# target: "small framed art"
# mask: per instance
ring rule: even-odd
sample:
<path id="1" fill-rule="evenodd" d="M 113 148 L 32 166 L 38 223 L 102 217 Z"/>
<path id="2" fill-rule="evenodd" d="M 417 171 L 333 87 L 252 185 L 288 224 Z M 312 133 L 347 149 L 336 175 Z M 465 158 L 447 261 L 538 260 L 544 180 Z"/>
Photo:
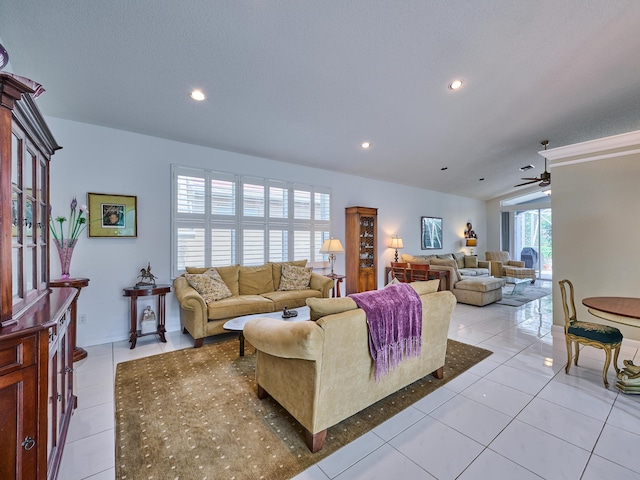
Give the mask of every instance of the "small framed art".
<path id="1" fill-rule="evenodd" d="M 131 237 L 137 237 L 137 197 L 128 195 L 119 195 L 95 193 L 87 193 L 88 209 L 88 237 L 118 237 L 122 238 Z"/>
<path id="2" fill-rule="evenodd" d="M 443 249 L 443 220 L 439 217 L 427 217 L 423 216 L 421 219 L 421 249 Z"/>

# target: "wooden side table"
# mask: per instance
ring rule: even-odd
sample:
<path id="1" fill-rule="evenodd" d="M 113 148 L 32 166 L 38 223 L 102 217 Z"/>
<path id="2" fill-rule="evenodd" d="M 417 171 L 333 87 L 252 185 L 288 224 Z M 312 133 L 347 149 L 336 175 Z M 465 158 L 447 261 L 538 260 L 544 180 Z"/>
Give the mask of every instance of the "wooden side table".
<path id="1" fill-rule="evenodd" d="M 123 296 L 130 298 L 130 340 L 131 344 L 130 349 L 135 348 L 138 337 L 149 335 L 159 335 L 162 342 L 166 343 L 165 333 L 166 331 L 165 326 L 166 294 L 171 291 L 170 285 L 156 285 L 158 286 L 138 287 L 128 287 L 123 289 Z M 156 331 L 144 333 L 137 329 L 137 298 L 146 296 L 157 296 L 158 327 Z"/>
<path id="2" fill-rule="evenodd" d="M 333 273 L 335 274 L 328 274 L 324 276 L 328 277 L 334 281 L 334 286 L 332 289 L 332 298 L 336 298 L 341 297 L 340 286 L 342 282 L 346 277 L 346 275 L 342 275 Z"/>
<path id="3" fill-rule="evenodd" d="M 77 301 L 81 291 L 81 289 L 88 286 L 90 280 L 87 278 L 69 278 L 65 279 L 51 280 L 48 285 L 53 288 L 74 288 L 77 290 L 74 301 L 71 306 L 71 314 L 70 337 L 71 343 L 73 347 L 73 362 L 76 362 L 89 356 L 86 350 L 76 345 L 77 313 Z"/>

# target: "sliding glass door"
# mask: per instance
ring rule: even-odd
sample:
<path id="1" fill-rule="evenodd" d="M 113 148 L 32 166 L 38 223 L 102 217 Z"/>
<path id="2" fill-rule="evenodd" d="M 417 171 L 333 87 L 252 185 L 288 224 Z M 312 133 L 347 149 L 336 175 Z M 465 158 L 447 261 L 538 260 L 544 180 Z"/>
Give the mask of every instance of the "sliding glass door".
<path id="1" fill-rule="evenodd" d="M 514 211 L 514 245 L 513 258 L 524 261 L 526 267 L 535 268 L 537 278 L 550 280 L 552 276 L 552 214 L 550 208 L 539 209 L 519 210 Z"/>

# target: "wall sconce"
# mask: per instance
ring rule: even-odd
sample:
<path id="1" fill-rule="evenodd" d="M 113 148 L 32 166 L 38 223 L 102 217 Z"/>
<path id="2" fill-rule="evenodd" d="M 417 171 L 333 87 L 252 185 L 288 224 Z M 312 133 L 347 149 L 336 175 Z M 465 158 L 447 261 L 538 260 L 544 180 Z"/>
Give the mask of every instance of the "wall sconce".
<path id="1" fill-rule="evenodd" d="M 393 236 L 390 243 L 389 248 L 394 248 L 395 250 L 395 258 L 394 262 L 398 262 L 398 249 L 402 249 L 403 247 L 403 241 L 401 237 L 397 236 Z"/>
<path id="2" fill-rule="evenodd" d="M 334 275 L 334 266 L 336 258 L 336 253 L 344 253 L 344 249 L 339 239 L 335 239 L 332 237 L 329 239 L 325 240 L 320 250 L 320 253 L 329 254 L 329 260 L 331 268 L 331 275 Z"/>

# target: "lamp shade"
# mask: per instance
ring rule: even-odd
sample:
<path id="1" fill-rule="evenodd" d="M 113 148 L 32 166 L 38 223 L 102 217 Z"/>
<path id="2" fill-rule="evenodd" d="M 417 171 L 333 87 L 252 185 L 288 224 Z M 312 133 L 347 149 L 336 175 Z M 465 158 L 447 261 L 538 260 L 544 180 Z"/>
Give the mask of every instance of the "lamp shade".
<path id="1" fill-rule="evenodd" d="M 466 238 L 466 246 L 469 247 L 473 247 L 477 246 L 477 238 Z"/>
<path id="2" fill-rule="evenodd" d="M 334 254 L 337 253 L 344 253 L 344 249 L 339 239 L 335 239 L 332 237 L 329 239 L 325 240 L 320 250 L 320 253 Z"/>
<path id="3" fill-rule="evenodd" d="M 404 248 L 403 247 L 403 241 L 401 237 L 397 236 L 393 236 L 390 243 L 389 248 L 400 249 Z"/>

